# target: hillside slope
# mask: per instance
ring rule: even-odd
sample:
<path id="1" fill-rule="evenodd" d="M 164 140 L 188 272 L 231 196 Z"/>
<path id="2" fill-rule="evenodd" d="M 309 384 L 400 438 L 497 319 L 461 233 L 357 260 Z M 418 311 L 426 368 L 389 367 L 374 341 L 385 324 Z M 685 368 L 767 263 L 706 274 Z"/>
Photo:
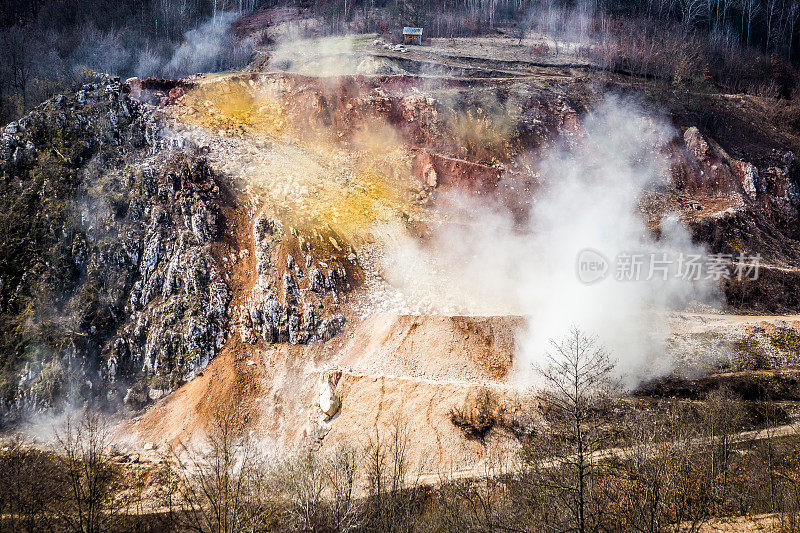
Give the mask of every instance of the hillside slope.
<path id="1" fill-rule="evenodd" d="M 430 471 L 463 467 L 480 459 L 486 439 L 510 450 L 536 421 L 536 406 L 519 388 L 520 345 L 530 331 L 543 326 L 514 305 L 517 293 L 466 294 L 462 278 L 421 261 L 401 261 L 396 249 L 434 258 L 451 253 L 436 236 L 477 234 L 494 221 L 450 209 L 454 196 L 508 213 L 510 236 L 533 239 L 532 208 L 551 186 L 539 166 L 541 154 L 582 143 L 591 111 L 610 93 L 635 93 L 627 77 L 591 78 L 581 69 L 513 64 L 485 66 L 485 59 L 463 56 L 481 75 L 415 49 L 412 54 L 371 54 L 410 73 L 421 60 L 441 66 L 432 74 L 364 74 L 316 77 L 254 65 L 248 72 L 170 80 L 106 79 L 50 101 L 20 122 L 5 127 L 1 165 L 4 181 L 0 297 L 4 416 L 10 421 L 64 404 L 90 401 L 131 414 L 118 430 L 119 441 L 163 445 L 200 439 L 218 410 L 240 409 L 253 430 L 272 451 L 327 446 L 408 424 L 418 460 L 432 454 Z M 663 215 L 676 215 L 708 252 L 726 254 L 729 268 L 740 254 L 762 256 L 762 274 L 757 280 L 729 278 L 718 283 L 725 301 L 715 313 L 798 314 L 800 250 L 796 226 L 800 201 L 794 155 L 796 132 L 750 125 L 760 131 L 745 143 L 725 129 L 758 117 L 758 103 L 717 95 L 714 110 L 721 116 L 710 129 L 694 120 L 691 109 L 674 107 L 670 99 L 642 104 L 655 121 L 669 120 L 673 138 L 656 156 L 669 162 L 662 180 L 643 189 L 637 211 L 655 237 L 664 231 Z M 773 327 L 796 333 L 795 318 L 718 319 L 685 313 L 707 302 L 690 302 L 673 320 L 665 357 L 674 368 L 737 370 L 761 347 L 773 368 L 797 365 L 793 344 L 774 341 Z M 498 399 L 497 413 L 482 441 L 453 422 L 454 410 L 473 410 L 486 390 Z M 397 281 L 405 275 L 431 282 L 415 292 Z M 495 279 L 462 269 L 491 290 Z"/>

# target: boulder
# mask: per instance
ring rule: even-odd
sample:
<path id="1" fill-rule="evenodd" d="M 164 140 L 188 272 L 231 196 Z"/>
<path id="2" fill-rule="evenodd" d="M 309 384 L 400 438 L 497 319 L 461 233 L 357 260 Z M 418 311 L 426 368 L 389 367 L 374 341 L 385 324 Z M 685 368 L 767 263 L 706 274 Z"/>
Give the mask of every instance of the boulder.
<path id="1" fill-rule="evenodd" d="M 320 389 L 318 403 L 320 408 L 327 420 L 329 420 L 338 413 L 341 406 L 341 401 L 334 391 L 331 381 L 327 378 L 324 378 L 321 384 Z"/>
<path id="2" fill-rule="evenodd" d="M 123 399 L 124 404 L 135 409 L 143 407 L 148 401 L 148 395 L 142 387 L 135 386 L 128 389 Z"/>

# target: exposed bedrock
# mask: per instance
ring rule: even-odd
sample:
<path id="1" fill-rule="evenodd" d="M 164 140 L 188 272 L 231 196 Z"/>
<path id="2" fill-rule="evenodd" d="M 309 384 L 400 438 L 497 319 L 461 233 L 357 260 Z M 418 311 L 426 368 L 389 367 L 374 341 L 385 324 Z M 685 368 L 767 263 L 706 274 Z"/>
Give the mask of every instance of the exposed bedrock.
<path id="1" fill-rule="evenodd" d="M 423 229 L 426 211 L 442 192 L 455 190 L 506 202 L 516 216 L 527 211 L 540 186 L 536 172 L 536 151 L 580 136 L 583 128 L 579 111 L 589 106 L 545 87 L 444 81 L 433 91 L 409 76 L 344 78 L 335 83 L 294 75 L 253 73 L 239 78 L 191 84 L 167 80 L 132 80 L 127 86 L 103 75 L 72 93 L 58 96 L 3 129 L 0 150 L 2 238 L 0 284 L 0 399 L 9 419 L 52 406 L 58 398 L 114 400 L 137 407 L 161 397 L 200 373 L 233 337 L 259 349 L 281 344 L 306 348 L 344 333 L 352 294 L 360 286 L 359 248 L 324 227 L 291 227 L 288 216 L 260 205 L 245 217 L 245 238 L 226 217 L 245 211 L 249 198 L 203 158 L 208 152 L 235 153 L 233 140 L 249 143 L 247 128 L 214 129 L 193 121 L 207 143 L 198 151 L 175 117 L 188 116 L 192 95 L 220 82 L 278 98 L 273 117 L 298 151 L 304 142 L 330 141 L 340 152 L 359 152 L 359 132 L 387 126 L 404 159 L 386 175 L 410 196 L 426 200 L 396 210 L 399 221 Z M 672 178 L 653 186 L 666 207 L 686 219 L 694 237 L 715 253 L 761 255 L 765 266 L 758 281 L 724 281 L 728 304 L 743 311 L 796 312 L 800 306 L 800 249 L 798 165 L 791 151 L 777 152 L 757 165 L 730 154 L 700 129 L 690 126 L 674 138 L 667 151 Z M 492 374 L 504 375 L 512 357 L 504 357 Z M 352 177 L 343 172 L 335 177 L 346 185 Z M 174 111 L 170 130 L 164 107 Z M 246 109 L 248 118 L 261 111 Z M 224 260 L 235 253 L 238 262 Z"/>
<path id="2" fill-rule="evenodd" d="M 95 82 L 84 85 L 77 93 L 57 96 L 3 130 L 0 160 L 3 181 L 2 206 L 4 248 L 0 254 L 0 313 L 2 317 L 2 401 L 5 420 L 46 409 L 66 399 L 77 402 L 97 399 L 111 405 L 125 400 L 134 407 L 163 394 L 189 379 L 220 350 L 226 338 L 229 291 L 210 252 L 219 236 L 220 186 L 204 160 L 187 150 L 174 150 L 164 138 L 159 120 L 151 108 L 131 99 L 115 77 L 98 76 Z"/>
<path id="3" fill-rule="evenodd" d="M 238 328 L 242 341 L 253 344 L 261 340 L 267 343 L 305 344 L 317 341 L 327 341 L 343 329 L 345 322 L 344 314 L 329 311 L 331 306 L 339 303 L 340 294 L 348 288 L 347 272 L 338 259 L 323 261 L 314 259 L 308 246 L 301 246 L 297 252 L 306 252 L 305 258 L 296 260 L 291 253 L 280 253 L 286 248 L 282 243 L 293 240 L 294 234 L 286 230 L 280 221 L 260 213 L 253 221 L 253 234 L 255 265 L 255 282 L 246 302 L 236 309 Z"/>

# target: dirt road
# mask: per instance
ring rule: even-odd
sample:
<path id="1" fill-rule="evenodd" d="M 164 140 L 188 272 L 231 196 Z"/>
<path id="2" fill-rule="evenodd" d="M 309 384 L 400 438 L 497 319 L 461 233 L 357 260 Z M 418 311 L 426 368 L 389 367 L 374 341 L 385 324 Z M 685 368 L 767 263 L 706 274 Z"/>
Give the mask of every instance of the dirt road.
<path id="1" fill-rule="evenodd" d="M 447 473 L 427 474 L 419 476 L 415 481 L 421 485 L 436 485 L 450 481 L 473 479 L 483 476 L 495 477 L 515 473 L 522 467 L 518 461 L 510 461 L 504 464 L 480 464 L 468 469 L 456 470 Z M 730 436 L 730 442 L 734 444 L 764 440 L 771 438 L 780 438 L 800 434 L 800 424 L 791 424 L 757 430 L 744 431 Z M 617 458 L 623 458 L 635 450 L 633 447 L 616 447 L 597 451 L 589 455 L 588 461 L 597 462 Z M 574 455 L 562 458 L 553 458 L 542 463 L 541 468 L 553 468 L 575 459 Z M 688 444 L 696 446 L 710 444 L 711 440 L 707 438 L 699 438 L 691 440 Z"/>

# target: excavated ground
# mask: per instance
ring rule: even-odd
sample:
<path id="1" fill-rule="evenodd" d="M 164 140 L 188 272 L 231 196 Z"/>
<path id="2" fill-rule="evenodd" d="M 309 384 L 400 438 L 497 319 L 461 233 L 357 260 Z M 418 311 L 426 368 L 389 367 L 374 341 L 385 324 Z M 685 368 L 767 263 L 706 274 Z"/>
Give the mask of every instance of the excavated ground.
<path id="1" fill-rule="evenodd" d="M 469 125 L 469 116 L 438 116 L 430 97 L 419 96 L 420 79 L 344 79 L 333 82 L 281 74 L 198 80 L 196 87 L 163 109 L 168 125 L 165 136 L 203 151 L 215 170 L 230 180 L 239 206 L 226 214 L 227 245 L 218 252 L 232 290 L 232 312 L 247 307 L 258 282 L 254 223 L 265 215 L 291 229 L 271 253 L 275 280 L 283 277 L 290 254 L 301 270 L 300 288 L 310 275 L 303 259 L 347 264 L 347 281 L 335 303 L 323 303 L 346 316 L 347 327 L 330 341 L 300 345 L 245 342 L 234 333 L 223 351 L 200 375 L 119 429 L 120 441 L 176 445 L 202 439 L 217 410 L 240 409 L 265 447 L 277 454 L 301 444 L 317 448 L 348 439 L 362 445 L 371 438 L 402 426 L 415 442 L 411 458 L 431 472 L 464 467 L 480 459 L 484 443 L 464 438 L 464 432 L 450 422 L 452 409 L 470 405 L 482 390 L 491 390 L 510 404 L 508 412 L 521 411 L 519 395 L 509 384 L 516 333 L 525 321 L 515 316 L 454 316 L 407 298 L 383 279 L 381 257 L 386 243 L 442 222 L 432 207 L 435 192 L 457 188 L 480 194 L 495 192 L 500 172 L 487 150 L 507 150 L 503 135 L 488 118 Z M 332 383 L 342 407 L 331 420 L 320 416 L 318 400 L 322 384 Z M 473 89 L 444 83 L 436 96 L 450 98 Z M 499 432 L 489 438 L 505 449 L 516 445 L 512 435 Z M 469 142 L 455 142 L 447 126 L 458 122 Z M 473 148 L 460 154 L 463 143 Z"/>
<path id="2" fill-rule="evenodd" d="M 559 66 L 492 60 L 478 50 L 467 53 L 456 44 L 430 53 L 415 47 L 411 54 L 376 53 L 371 56 L 407 72 L 420 72 L 422 64 L 438 66 L 433 75 L 360 75 L 323 78 L 257 69 L 244 74 L 197 77 L 159 92 L 142 84 L 133 92 L 160 104 L 168 141 L 204 153 L 215 172 L 229 181 L 234 201 L 224 214 L 226 236 L 214 251 L 232 291 L 231 316 L 234 324 L 225 347 L 201 374 L 120 427 L 118 439 L 134 447 L 148 441 L 160 446 L 200 441 L 218 410 L 240 409 L 267 453 L 283 454 L 303 446 L 320 449 L 344 440 L 362 443 L 399 425 L 409 431 L 412 459 L 430 473 L 467 469 L 480 463 L 488 447 L 509 451 L 519 444 L 512 430 L 524 413 L 535 412 L 531 399 L 512 385 L 516 336 L 526 321 L 520 316 L 473 316 L 467 310 L 437 306 L 402 293 L 385 280 L 381 258 L 387 244 L 410 236 L 424 243 L 430 229 L 449 222 L 435 208 L 440 197 L 452 189 L 497 200 L 522 218 L 538 184 L 523 153 L 551 146 L 562 134 L 580 130 L 579 113 L 598 98 L 587 86 L 585 65 Z M 726 215 L 747 232 L 751 206 L 758 205 L 773 214 L 754 224 L 786 225 L 787 200 L 748 196 L 739 167 L 748 152 L 711 143 L 689 129 L 676 153 L 675 188 L 643 200 L 643 210 L 654 217 L 667 211 L 678 212 L 704 241 L 723 245 Z M 667 353 L 687 369 L 701 374 L 725 361 L 730 371 L 753 350 L 750 339 L 775 368 L 798 366 L 795 336 L 800 337 L 800 317 L 678 313 L 670 318 L 673 333 Z M 280 288 L 287 276 L 297 276 L 299 295 L 323 316 L 343 316 L 346 325 L 330 339 L 306 343 L 265 341 L 249 311 L 261 305 L 261 288 Z M 484 440 L 468 438 L 451 420 L 452 410 L 471 406 L 482 391 L 492 391 L 510 422 L 493 429 Z M 785 288 L 796 281 L 795 249 L 766 249 L 768 261 L 780 275 L 776 284 Z M 742 310 L 797 310 L 790 296 L 766 304 L 749 293 L 736 302 Z M 316 265 L 344 269 L 344 275 L 318 298 L 312 284 Z M 283 228 L 265 249 L 256 227 L 266 218 Z M 332 417 L 322 414 L 319 397 L 332 391 L 342 405 Z M 790 177 L 768 169 L 765 186 L 777 191 Z M 265 252 L 272 271 L 263 277 L 258 267 Z M 513 119 L 493 113 L 492 109 L 510 110 Z M 288 306 L 290 296 L 278 295 L 279 302 Z M 760 243 L 750 239 L 740 251 Z"/>

